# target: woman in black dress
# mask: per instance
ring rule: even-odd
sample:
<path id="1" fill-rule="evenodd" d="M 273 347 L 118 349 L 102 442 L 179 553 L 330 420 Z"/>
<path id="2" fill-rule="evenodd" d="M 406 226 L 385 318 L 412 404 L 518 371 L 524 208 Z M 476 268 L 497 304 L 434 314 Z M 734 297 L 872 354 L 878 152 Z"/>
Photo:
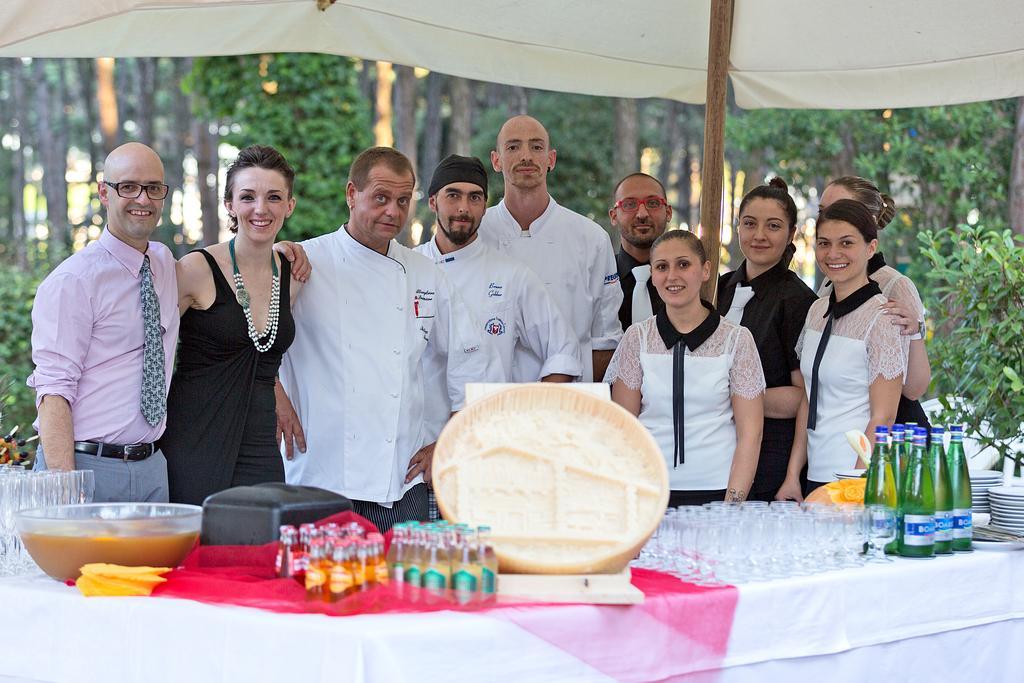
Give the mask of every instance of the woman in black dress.
<path id="1" fill-rule="evenodd" d="M 178 264 L 179 309 L 182 313 L 177 362 L 168 398 L 168 427 L 159 445 L 167 459 L 171 502 L 201 504 L 208 495 L 231 487 L 284 480 L 283 463 L 277 446 L 274 382 L 283 354 L 293 341 L 295 330 L 289 306 L 302 284 L 291 279 L 290 263 L 273 250 L 276 236 L 296 204 L 291 192 L 295 173 L 281 154 L 266 145 L 243 148 L 227 172 L 224 200 L 235 236 L 229 241 L 187 254 Z"/>
<path id="2" fill-rule="evenodd" d="M 748 500 L 773 500 L 786 478 L 798 410 L 804 390 L 795 348 L 809 308 L 816 298 L 813 292 L 789 267 L 795 249 L 792 243 L 796 230 L 797 208 L 784 181 L 776 176 L 769 184 L 755 187 L 743 199 L 740 206 L 737 233 L 744 260 L 737 269 L 719 276 L 718 310 L 721 315 L 749 329 L 755 341 L 765 377 L 764 422 L 758 466 Z"/>

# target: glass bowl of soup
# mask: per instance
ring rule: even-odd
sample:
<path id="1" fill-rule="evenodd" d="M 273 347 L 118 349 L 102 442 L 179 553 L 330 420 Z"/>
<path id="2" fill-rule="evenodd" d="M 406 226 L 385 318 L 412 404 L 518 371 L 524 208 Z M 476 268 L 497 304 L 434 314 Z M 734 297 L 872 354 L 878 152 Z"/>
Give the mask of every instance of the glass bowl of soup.
<path id="1" fill-rule="evenodd" d="M 106 563 L 131 566 L 176 567 L 196 544 L 201 528 L 202 508 L 195 505 L 151 503 L 94 503 L 78 505 L 63 505 L 23 510 L 14 514 L 16 528 L 28 553 L 44 572 L 60 581 L 78 579 L 82 565 L 92 563 Z"/>

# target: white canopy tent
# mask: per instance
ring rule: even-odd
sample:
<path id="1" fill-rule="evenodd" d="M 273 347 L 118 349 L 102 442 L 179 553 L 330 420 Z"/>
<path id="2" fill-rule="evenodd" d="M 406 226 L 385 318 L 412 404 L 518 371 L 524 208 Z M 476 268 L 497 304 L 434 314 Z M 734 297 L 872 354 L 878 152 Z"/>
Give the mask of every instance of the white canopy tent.
<path id="1" fill-rule="evenodd" d="M 4 0 L 0 7 L 0 57 L 189 56 L 297 51 L 333 53 L 423 67 L 457 76 L 537 88 L 620 97 L 662 97 L 707 105 L 702 224 L 715 224 L 720 213 L 722 136 L 727 73 L 741 108 L 886 108 L 963 103 L 1024 95 L 1024 0 L 646 0 L 642 3 L 617 0 L 336 0 L 83 0 Z M 718 236 L 706 234 L 711 254 L 717 255 Z"/>

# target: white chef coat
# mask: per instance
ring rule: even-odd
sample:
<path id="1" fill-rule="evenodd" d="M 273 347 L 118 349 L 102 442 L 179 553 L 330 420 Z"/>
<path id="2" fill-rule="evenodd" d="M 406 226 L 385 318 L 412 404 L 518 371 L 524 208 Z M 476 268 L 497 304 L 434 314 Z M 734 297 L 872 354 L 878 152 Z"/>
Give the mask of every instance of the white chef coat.
<path id="1" fill-rule="evenodd" d="M 454 293 L 446 276 L 429 260 L 392 240 L 385 256 L 355 241 L 343 226 L 338 231 L 302 242 L 315 274 L 301 290 L 293 310 L 297 337 L 282 361 L 280 377 L 305 431 L 307 450 L 285 463 L 286 481 L 329 489 L 355 499 L 387 504 L 400 499 L 421 477 L 404 484 L 410 457 L 433 440 L 424 425 L 424 362 L 436 362 L 445 367 L 448 399 L 455 410 L 463 407 L 465 383 L 501 380 L 500 365 L 495 354 L 482 345 L 481 337 L 461 299 Z"/>
<path id="2" fill-rule="evenodd" d="M 869 386 L 880 375 L 890 380 L 902 374 L 906 366 L 909 342 L 882 312 L 880 306 L 887 301 L 884 293 L 873 297 L 856 309 L 834 321 L 830 337 L 819 366 L 816 428 L 808 431 L 808 479 L 815 482 L 830 482 L 836 479 L 835 472 L 853 467 L 858 457 L 848 445 L 845 434 L 849 430 L 865 431 L 870 419 Z M 822 336 L 829 299 L 825 296 L 811 305 L 796 350 L 800 359 L 806 394 L 810 397 L 814 359 Z"/>
<path id="3" fill-rule="evenodd" d="M 641 390 L 640 421 L 657 441 L 667 464 L 670 490 L 715 490 L 727 488 L 737 439 L 732 401 L 734 393 L 750 400 L 764 393 L 765 383 L 757 350 L 750 331 L 723 318 L 707 340 L 693 351 L 686 349 L 684 357 L 684 462 L 676 466 L 674 462 L 673 378 L 673 352 L 666 347 L 657 329 L 656 316 L 629 327 L 609 366 L 605 379 L 608 384 L 620 379 L 627 387 Z"/>
<path id="4" fill-rule="evenodd" d="M 592 350 L 614 350 L 622 334 L 618 313 L 623 297 L 610 239 L 603 229 L 590 219 L 562 207 L 549 197 L 549 203 L 544 213 L 531 224 L 528 230 L 522 230 L 507 208 L 503 200 L 485 213 L 479 233 L 488 244 L 522 261 L 538 275 L 577 336 L 582 356 L 584 382 L 593 381 Z M 513 380 L 528 381 L 540 374 L 543 362 L 532 350 L 522 346 L 514 355 Z"/>
<path id="5" fill-rule="evenodd" d="M 414 249 L 434 261 L 444 272 L 469 309 L 486 345 L 493 346 L 501 360 L 504 382 L 513 381 L 511 373 L 515 351 L 522 346 L 542 361 L 539 373 L 527 379 L 532 382 L 554 373 L 580 377 L 582 373 L 579 345 L 572 330 L 552 300 L 540 279 L 522 262 L 498 252 L 479 239 L 449 254 L 442 254 L 436 245 L 436 237 Z M 443 385 L 443 375 L 437 373 L 434 380 L 438 389 L 432 393 L 439 397 L 436 405 L 428 401 L 428 413 L 432 413 L 439 433 L 451 411 Z"/>

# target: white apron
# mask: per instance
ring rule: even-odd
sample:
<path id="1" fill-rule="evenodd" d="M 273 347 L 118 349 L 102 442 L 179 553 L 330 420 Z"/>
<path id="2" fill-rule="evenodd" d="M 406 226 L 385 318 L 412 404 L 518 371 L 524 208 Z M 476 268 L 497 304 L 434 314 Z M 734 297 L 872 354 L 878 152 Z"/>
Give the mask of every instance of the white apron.
<path id="1" fill-rule="evenodd" d="M 669 471 L 669 486 L 671 490 L 726 490 L 736 444 L 736 436 L 729 384 L 729 374 L 732 358 L 728 353 L 715 357 L 698 357 L 687 354 L 684 358 L 685 385 L 684 396 L 684 463 L 674 468 L 673 401 L 672 391 L 673 354 L 649 354 L 642 347 L 639 357 L 643 373 L 641 389 L 642 398 L 639 419 L 654 437 L 661 449 Z"/>
<path id="2" fill-rule="evenodd" d="M 864 341 L 840 336 L 833 333 L 830 337 L 819 367 L 818 396 L 816 429 L 808 431 L 808 479 L 817 482 L 828 482 L 836 480 L 835 471 L 853 468 L 857 457 L 845 439 L 845 431 L 854 430 L 865 431 L 870 418 L 869 388 L 866 345 Z M 809 398 L 814 359 L 822 335 L 821 331 L 806 329 L 801 361 L 801 371 L 805 379 L 805 389 Z"/>

